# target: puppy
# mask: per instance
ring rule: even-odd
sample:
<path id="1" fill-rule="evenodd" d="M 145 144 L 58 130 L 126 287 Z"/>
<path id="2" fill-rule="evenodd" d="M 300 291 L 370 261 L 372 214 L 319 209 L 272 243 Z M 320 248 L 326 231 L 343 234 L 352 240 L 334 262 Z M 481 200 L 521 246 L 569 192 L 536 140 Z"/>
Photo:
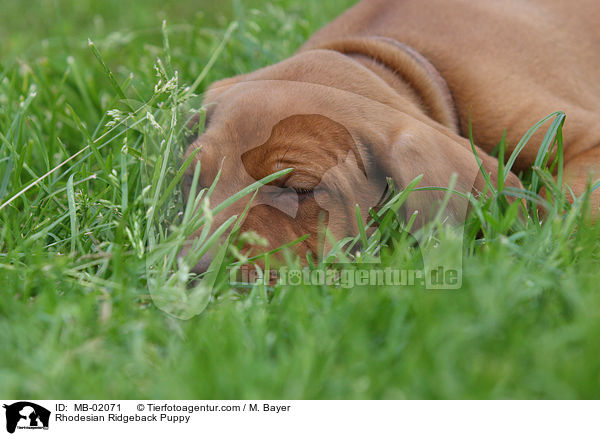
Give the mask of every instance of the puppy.
<path id="1" fill-rule="evenodd" d="M 449 187 L 454 173 L 456 191 L 481 193 L 486 186 L 468 139 L 469 119 L 481 166 L 496 184 L 498 163 L 490 154 L 505 130 L 509 153 L 529 127 L 553 111 L 566 111 L 568 121 L 563 129 L 565 149 L 565 180 L 578 196 L 591 178 L 600 176 L 600 9 L 593 0 L 566 1 L 516 0 L 496 1 L 458 0 L 363 0 L 314 35 L 293 57 L 258 71 L 214 83 L 206 93 L 204 105 L 207 109 L 205 132 L 191 143 L 188 154 L 200 149 L 194 158 L 201 162 L 200 186 L 209 187 L 220 169 L 222 177 L 210 199 L 214 206 L 256 180 L 288 167 L 294 170 L 258 190 L 240 229 L 257 231 L 274 248 L 308 234 L 308 238 L 293 248 L 302 255 L 309 251 L 321 255 L 319 229 L 324 226 L 337 238 L 357 234 L 355 207 L 357 203 L 365 221 L 369 208 L 377 205 L 385 195 L 387 177 L 401 190 L 420 175 L 419 187 Z M 444 195 L 444 191 L 426 191 L 410 196 L 404 212 L 409 215 L 417 211 L 425 221 Z M 513 169 L 524 170 L 532 165 L 544 133 L 540 128 L 520 154 Z M 232 215 L 242 213 L 250 196 L 222 211 L 215 219 L 215 228 Z M 448 214 L 459 221 L 465 218 L 466 202 L 452 199 Z M 212 260 L 208 254 L 194 267 L 196 272 L 205 271 Z M 519 179 L 511 173 L 504 185 L 520 187 Z M 592 195 L 592 207 L 599 208 L 600 196 Z M 186 196 L 193 170 L 192 164 L 184 188 Z"/>

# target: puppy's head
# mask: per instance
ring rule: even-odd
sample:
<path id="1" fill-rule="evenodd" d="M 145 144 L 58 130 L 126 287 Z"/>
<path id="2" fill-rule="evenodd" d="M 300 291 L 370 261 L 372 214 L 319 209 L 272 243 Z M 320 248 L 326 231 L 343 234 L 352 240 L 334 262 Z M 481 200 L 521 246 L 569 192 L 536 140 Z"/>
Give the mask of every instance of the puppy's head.
<path id="1" fill-rule="evenodd" d="M 399 95 L 374 73 L 348 57 L 332 51 L 314 50 L 294 57 L 284 62 L 249 75 L 218 82 L 208 90 L 204 104 L 207 109 L 205 132 L 190 144 L 188 154 L 197 149 L 194 159 L 200 161 L 201 170 L 198 183 L 200 187 L 210 187 L 220 170 L 220 178 L 210 198 L 211 206 L 215 206 L 249 185 L 277 171 L 293 167 L 291 172 L 263 186 L 253 198 L 249 195 L 219 213 L 212 224 L 215 229 L 232 215 L 241 215 L 251 201 L 240 230 L 255 232 L 267 241 L 268 247 L 245 246 L 244 250 L 257 254 L 309 235 L 293 249 L 303 256 L 310 251 L 316 256 L 322 255 L 326 240 L 320 232 L 326 229 L 336 238 L 357 234 L 356 204 L 366 222 L 369 210 L 381 201 L 387 185 L 386 178 L 391 177 L 400 190 L 421 174 L 421 186 L 448 186 L 453 173 L 458 175 L 456 189 L 463 192 L 484 189 L 477 163 L 468 144 L 448 129 L 427 118 L 412 100 Z M 407 203 L 406 214 L 418 211 L 426 217 L 445 193 L 441 191 L 427 191 L 414 197 Z M 458 219 L 464 219 L 467 204 L 463 202 L 450 203 L 449 212 Z M 493 159 L 478 151 L 486 170 L 494 172 L 497 165 Z M 184 194 L 187 199 L 195 165 L 191 165 L 184 183 Z M 197 264 L 196 272 L 206 271 L 211 259 L 209 253 Z M 190 239 L 203 230 L 199 229 Z"/>

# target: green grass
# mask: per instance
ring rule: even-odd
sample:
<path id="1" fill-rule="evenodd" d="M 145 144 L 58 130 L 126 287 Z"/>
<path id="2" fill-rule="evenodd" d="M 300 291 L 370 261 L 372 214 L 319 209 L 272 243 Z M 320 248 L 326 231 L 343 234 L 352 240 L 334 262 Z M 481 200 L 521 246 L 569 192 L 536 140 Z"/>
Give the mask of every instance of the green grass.
<path id="1" fill-rule="evenodd" d="M 539 148 L 538 170 L 522 175 L 526 191 L 509 193 L 542 203 L 534 194 L 543 183 L 550 193 L 547 216 L 540 224 L 534 201 L 528 201 L 527 216 L 506 201 L 502 185 L 485 199 L 474 200 L 465 231 L 462 290 L 429 291 L 420 286 L 393 287 L 253 286 L 247 294 L 228 287 L 221 272 L 209 278 L 217 289 L 211 302 L 205 286 L 186 290 L 183 279 L 161 261 L 172 258 L 183 235 L 194 225 L 192 214 L 178 215 L 182 207 L 177 185 L 182 150 L 181 125 L 187 109 L 199 108 L 199 99 L 186 89 L 202 77 L 195 92 L 198 96 L 211 81 L 257 68 L 287 57 L 315 30 L 353 2 L 347 0 L 331 2 L 235 2 L 220 12 L 205 2 L 149 1 L 142 3 L 91 0 L 47 2 L 21 20 L 21 3 L 11 1 L 0 16 L 1 59 L 0 70 L 0 345 L 0 398 L 595 398 L 600 397 L 600 297 L 598 281 L 600 226 L 585 221 L 585 200 L 570 208 L 549 176 L 547 150 L 554 148 L 561 157 L 563 116 L 555 113 L 541 128 L 551 131 Z M 391 214 L 382 214 L 380 231 L 373 237 L 361 232 L 356 239 L 368 248 L 346 268 L 365 269 L 364 261 L 380 255 L 384 266 L 421 267 L 419 254 Z M 186 316 L 190 307 L 200 313 L 186 321 L 166 314 L 153 303 L 171 298 L 187 302 L 177 315 Z M 435 242 L 450 238 L 453 230 L 433 223 Z M 214 243 L 207 234 L 203 248 Z M 210 212 L 198 218 L 210 223 Z"/>

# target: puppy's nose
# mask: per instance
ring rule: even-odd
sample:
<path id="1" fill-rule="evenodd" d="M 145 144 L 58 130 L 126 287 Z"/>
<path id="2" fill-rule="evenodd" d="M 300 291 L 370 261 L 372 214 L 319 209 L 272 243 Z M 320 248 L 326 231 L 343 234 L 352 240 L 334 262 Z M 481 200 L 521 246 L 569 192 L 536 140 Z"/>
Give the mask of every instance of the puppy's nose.
<path id="1" fill-rule="evenodd" d="M 189 270 L 196 274 L 201 274 L 207 272 L 213 260 L 212 256 L 208 252 L 202 256 L 202 258 Z M 184 259 L 189 252 L 189 248 L 185 247 L 180 250 L 180 251 L 177 255 L 178 258 Z"/>
<path id="2" fill-rule="evenodd" d="M 192 268 L 191 267 L 191 272 L 195 273 L 196 274 L 201 274 L 207 272 L 213 260 L 212 256 L 210 254 L 206 253 L 207 254 L 203 255 L 199 262 Z"/>

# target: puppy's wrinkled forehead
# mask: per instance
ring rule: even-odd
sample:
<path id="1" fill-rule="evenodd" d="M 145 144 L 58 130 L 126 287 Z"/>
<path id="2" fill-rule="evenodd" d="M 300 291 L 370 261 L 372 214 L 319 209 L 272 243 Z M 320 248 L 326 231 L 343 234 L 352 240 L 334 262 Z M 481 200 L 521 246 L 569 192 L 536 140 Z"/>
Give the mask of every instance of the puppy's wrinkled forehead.
<path id="1" fill-rule="evenodd" d="M 208 123 L 206 133 L 210 135 L 227 135 L 227 139 L 243 143 L 243 152 L 262 144 L 268 139 L 274 126 L 281 121 L 294 115 L 317 114 L 343 125 L 354 138 L 367 126 L 373 123 L 381 124 L 385 117 L 396 111 L 380 103 L 354 93 L 318 84 L 286 80 L 252 80 L 211 88 L 207 93 L 204 104 L 207 109 Z"/>
<path id="2" fill-rule="evenodd" d="M 237 151 L 242 153 L 261 145 L 267 141 L 271 136 L 275 127 L 284 120 L 294 116 L 308 114 L 318 114 L 342 124 L 345 117 L 340 108 L 336 106 L 335 97 L 323 101 L 323 94 L 331 92 L 326 88 L 321 90 L 313 85 L 290 81 L 262 80 L 239 83 L 229 87 L 221 92 L 218 88 L 213 90 L 208 94 L 205 104 L 207 108 L 207 119 L 206 132 L 209 136 L 214 135 L 221 135 L 223 140 L 238 143 L 241 148 Z M 218 96 L 214 99 L 210 96 L 216 92 Z"/>
<path id="3" fill-rule="evenodd" d="M 300 82 L 276 80 L 261 80 L 241 83 L 222 89 L 211 90 L 205 101 L 207 112 L 206 130 L 194 143 L 193 148 L 201 147 L 200 156 L 203 163 L 203 170 L 214 171 L 221 165 L 227 166 L 242 162 L 247 172 L 256 180 L 283 168 L 305 166 L 307 162 L 334 161 L 344 158 L 349 151 L 353 151 L 357 161 L 361 161 L 358 146 L 358 134 L 354 126 L 360 117 L 353 113 L 355 107 L 345 93 L 325 87 Z M 209 179 L 217 175 L 204 172 Z M 278 160 L 271 165 L 267 164 L 269 160 Z M 242 174 L 237 174 L 235 178 L 241 178 Z M 316 169 L 321 172 L 326 169 Z M 231 172 L 228 177 L 234 177 Z"/>

